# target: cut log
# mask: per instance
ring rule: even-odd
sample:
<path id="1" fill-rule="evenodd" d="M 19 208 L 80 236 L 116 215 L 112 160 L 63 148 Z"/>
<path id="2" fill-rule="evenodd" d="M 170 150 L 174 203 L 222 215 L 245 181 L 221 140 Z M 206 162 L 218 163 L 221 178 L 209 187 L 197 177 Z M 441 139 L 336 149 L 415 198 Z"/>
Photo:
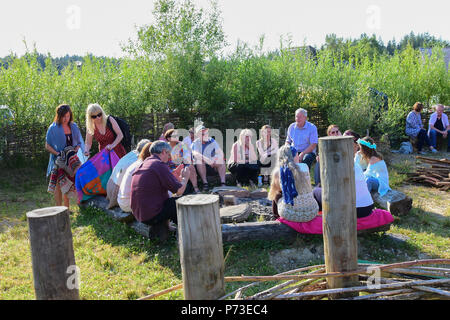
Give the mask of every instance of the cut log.
<path id="1" fill-rule="evenodd" d="M 389 190 L 385 195 L 381 197 L 379 193 L 377 192 L 372 193 L 372 197 L 375 202 L 384 209 L 391 212 L 392 215 L 400 216 L 408 214 L 412 207 L 412 199 L 401 192 L 396 190 Z"/>
<path id="2" fill-rule="evenodd" d="M 250 192 L 250 198 L 255 199 L 260 199 L 267 198 L 268 194 L 267 190 L 261 188 L 254 191 Z"/>
<path id="3" fill-rule="evenodd" d="M 220 217 L 221 223 L 225 223 L 242 222 L 246 220 L 249 216 L 251 213 L 251 208 L 249 204 L 247 203 L 242 203 L 242 204 L 230 206 L 225 207 L 220 209 Z"/>
<path id="4" fill-rule="evenodd" d="M 75 261 L 73 244 L 69 213 L 68 207 L 59 206 L 34 210 L 26 213 L 29 229 L 29 234 L 34 285 L 37 300 L 79 300 L 79 274 Z"/>
<path id="5" fill-rule="evenodd" d="M 232 195 L 239 198 L 249 198 L 251 193 L 247 190 L 243 188 L 231 186 L 223 186 L 221 187 L 217 187 L 212 190 L 211 193 L 215 193 L 222 197 L 226 195 Z"/>
<path id="6" fill-rule="evenodd" d="M 226 206 L 238 205 L 237 204 L 237 198 L 235 196 L 231 195 L 224 195 L 223 198 L 223 204 Z"/>
<path id="7" fill-rule="evenodd" d="M 300 234 L 288 226 L 278 221 L 266 221 L 262 222 L 249 222 L 234 224 L 222 224 L 222 238 L 223 242 L 235 242 L 255 240 L 265 240 L 269 241 L 276 240 L 294 240 L 298 236 L 314 236 L 309 234 Z M 390 223 L 376 228 L 361 230 L 357 231 L 358 235 L 377 232 L 384 232 L 390 230 Z"/>

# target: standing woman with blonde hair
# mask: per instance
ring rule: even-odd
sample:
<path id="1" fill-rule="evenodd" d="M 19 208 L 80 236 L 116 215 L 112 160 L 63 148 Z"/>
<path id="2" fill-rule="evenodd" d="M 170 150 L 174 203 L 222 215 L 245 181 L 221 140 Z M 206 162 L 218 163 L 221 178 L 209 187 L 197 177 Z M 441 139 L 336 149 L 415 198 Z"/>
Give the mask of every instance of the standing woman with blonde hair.
<path id="1" fill-rule="evenodd" d="M 317 216 L 319 209 L 318 204 L 314 197 L 310 181 L 309 168 L 305 163 L 299 163 L 299 156 L 296 149 L 288 145 L 284 145 L 279 149 L 278 156 L 278 162 L 277 167 L 272 173 L 271 187 L 268 196 L 269 200 L 272 200 L 272 205 L 274 216 L 280 216 L 286 220 L 296 222 L 306 222 L 312 220 Z"/>
<path id="2" fill-rule="evenodd" d="M 107 116 L 99 104 L 94 103 L 89 105 L 86 111 L 86 132 L 85 151 L 85 155 L 89 156 L 90 149 L 92 145 L 93 138 L 95 138 L 99 144 L 99 152 L 106 148 L 108 150 L 114 150 L 118 157 L 121 158 L 127 153 L 121 142 L 124 136 L 117 122 L 113 117 Z M 114 131 L 113 133 L 107 126 L 107 121 L 109 120 Z"/>

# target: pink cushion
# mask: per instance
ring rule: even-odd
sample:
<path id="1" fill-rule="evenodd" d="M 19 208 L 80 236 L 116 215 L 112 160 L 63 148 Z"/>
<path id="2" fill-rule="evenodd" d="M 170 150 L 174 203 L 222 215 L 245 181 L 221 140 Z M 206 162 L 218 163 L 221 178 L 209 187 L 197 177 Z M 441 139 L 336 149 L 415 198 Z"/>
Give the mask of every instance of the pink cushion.
<path id="1" fill-rule="evenodd" d="M 382 226 L 393 222 L 394 219 L 390 212 L 385 210 L 379 209 L 374 209 L 369 216 L 357 219 L 357 230 L 361 230 L 374 228 Z M 323 216 L 319 215 L 312 220 L 308 222 L 294 222 L 286 220 L 280 217 L 277 220 L 287 225 L 295 230 L 300 233 L 309 234 L 322 234 L 322 217 Z"/>

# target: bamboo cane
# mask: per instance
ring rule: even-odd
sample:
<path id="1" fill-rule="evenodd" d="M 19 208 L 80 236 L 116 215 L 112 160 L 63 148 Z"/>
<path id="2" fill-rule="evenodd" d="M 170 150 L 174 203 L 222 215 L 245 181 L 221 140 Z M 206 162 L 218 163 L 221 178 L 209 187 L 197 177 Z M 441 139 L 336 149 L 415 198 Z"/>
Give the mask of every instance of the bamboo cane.
<path id="1" fill-rule="evenodd" d="M 144 297 L 137 299 L 140 300 L 148 300 L 153 299 L 160 296 L 176 290 L 183 288 L 183 284 L 179 284 L 177 285 L 172 287 L 158 292 Z"/>
<path id="2" fill-rule="evenodd" d="M 424 286 L 414 286 L 413 289 L 417 289 L 423 291 L 433 293 L 435 293 L 442 296 L 449 297 L 450 299 L 450 292 L 448 291 L 443 290 L 435 288 Z"/>
<path id="3" fill-rule="evenodd" d="M 411 281 L 402 283 L 382 284 L 369 288 L 368 286 L 364 286 L 345 288 L 332 289 L 322 290 L 311 292 L 306 292 L 287 295 L 282 295 L 276 297 L 278 298 L 287 299 L 321 295 L 336 294 L 352 292 L 368 291 L 366 292 L 388 289 L 396 289 L 415 286 L 426 285 L 433 285 L 445 283 L 450 283 L 450 279 L 438 279 L 436 280 L 427 280 Z"/>
<path id="4" fill-rule="evenodd" d="M 294 280 L 290 280 L 288 281 L 278 285 L 259 293 L 247 298 L 249 300 L 258 299 L 265 295 L 269 295 L 264 297 L 264 299 L 269 299 L 273 296 L 275 296 L 282 293 L 279 291 L 273 294 L 273 292 L 295 283 L 299 281 Z M 321 268 L 321 269 L 312 272 L 308 275 L 324 272 L 325 268 Z M 309 281 L 308 280 L 299 284 L 296 288 L 304 286 L 310 284 L 305 282 Z M 294 289 L 291 287 L 281 291 L 283 291 L 283 293 Z"/>
<path id="5" fill-rule="evenodd" d="M 310 270 L 316 268 L 322 268 L 326 265 L 321 265 L 309 266 L 287 271 L 282 273 L 277 274 L 277 276 L 285 275 L 293 273 L 301 272 Z M 225 295 L 217 300 L 223 300 L 232 295 L 242 290 L 245 290 L 249 288 L 258 284 L 259 284 L 259 281 L 257 281 L 237 289 L 230 293 Z M 226 276 L 225 281 L 227 281 L 227 277 Z"/>
<path id="6" fill-rule="evenodd" d="M 370 300 L 375 299 L 380 297 L 389 296 L 405 293 L 410 293 L 415 291 L 411 289 L 397 289 L 399 290 L 395 290 L 383 292 L 361 296 L 345 299 L 341 299 L 344 300 Z"/>

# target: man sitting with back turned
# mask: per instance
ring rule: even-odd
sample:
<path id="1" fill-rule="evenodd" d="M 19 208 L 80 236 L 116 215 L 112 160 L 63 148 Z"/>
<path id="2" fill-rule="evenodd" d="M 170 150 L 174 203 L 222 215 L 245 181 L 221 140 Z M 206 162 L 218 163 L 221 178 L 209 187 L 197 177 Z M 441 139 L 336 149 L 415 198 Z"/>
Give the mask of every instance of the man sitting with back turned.
<path id="1" fill-rule="evenodd" d="M 131 189 L 131 205 L 132 213 L 138 221 L 151 226 L 149 237 L 154 238 L 158 237 L 162 242 L 167 239 L 169 232 L 169 220 L 177 223 L 176 199 L 184 193 L 189 177 L 189 172 L 188 168 L 184 168 L 181 174 L 181 182 L 172 174 L 167 163 L 171 153 L 171 148 L 167 142 L 160 141 L 156 141 L 151 144 L 150 150 L 151 156 L 146 159 L 135 171 L 132 178 Z M 168 191 L 172 192 L 175 195 L 169 199 Z"/>
<path id="2" fill-rule="evenodd" d="M 300 162 L 306 163 L 310 169 L 314 161 L 316 156 L 315 152 L 318 142 L 318 134 L 317 127 L 313 124 L 307 121 L 307 111 L 302 108 L 298 108 L 295 113 L 295 118 L 296 122 L 292 123 L 289 127 L 287 132 L 286 143 L 291 146 L 298 150 Z"/>

